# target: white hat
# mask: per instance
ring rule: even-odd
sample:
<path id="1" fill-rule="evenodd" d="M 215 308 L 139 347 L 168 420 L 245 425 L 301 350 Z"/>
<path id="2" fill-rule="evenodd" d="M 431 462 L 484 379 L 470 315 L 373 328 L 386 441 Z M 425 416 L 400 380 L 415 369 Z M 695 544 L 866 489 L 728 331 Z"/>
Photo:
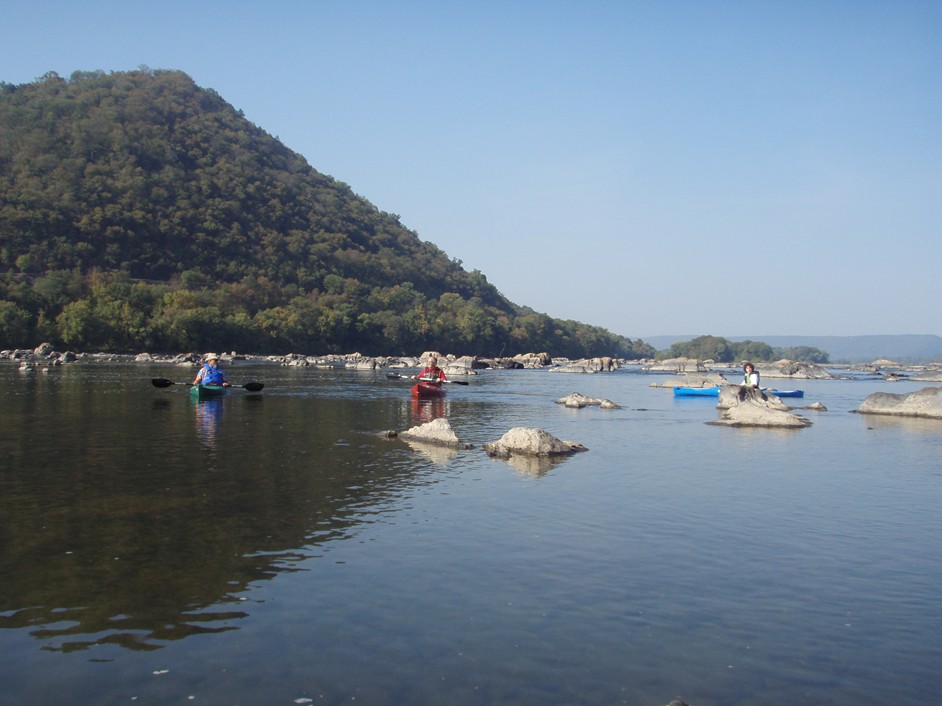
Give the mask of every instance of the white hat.
<path id="1" fill-rule="evenodd" d="M 208 361 L 213 359 L 217 360 L 221 359 L 219 355 L 215 353 L 209 353 L 205 354 L 204 359 Z"/>

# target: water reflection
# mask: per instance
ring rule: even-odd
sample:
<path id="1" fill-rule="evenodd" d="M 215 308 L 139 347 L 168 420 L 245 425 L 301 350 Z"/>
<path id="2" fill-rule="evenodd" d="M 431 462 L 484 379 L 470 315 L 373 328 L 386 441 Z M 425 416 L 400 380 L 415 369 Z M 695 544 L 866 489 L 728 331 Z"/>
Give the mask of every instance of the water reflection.
<path id="1" fill-rule="evenodd" d="M 458 449 L 440 444 L 426 443 L 409 439 L 411 440 L 405 440 L 410 449 L 421 454 L 434 463 L 438 464 L 442 464 L 446 462 L 458 453 Z"/>
<path id="2" fill-rule="evenodd" d="M 447 398 L 431 398 L 429 399 L 411 399 L 411 418 L 416 426 L 430 422 L 438 418 L 448 417 L 449 406 Z"/>
<path id="3" fill-rule="evenodd" d="M 211 449 L 215 446 L 223 411 L 223 398 L 201 400 L 192 400 L 195 410 L 196 431 L 197 437 L 205 447 Z"/>
<path id="4" fill-rule="evenodd" d="M 508 458 L 504 460 L 520 474 L 534 478 L 538 478 L 543 476 L 564 462 L 565 459 L 540 456 L 531 456 L 525 455 L 513 454 Z"/>
<path id="5" fill-rule="evenodd" d="M 194 403 L 188 395 L 140 389 L 139 375 L 115 381 L 75 376 L 52 389 L 19 378 L 0 411 L 0 604 L 0 629 L 23 630 L 41 643 L 41 650 L 68 652 L 106 644 L 136 651 L 153 650 L 192 635 L 236 630 L 250 611 L 252 586 L 289 571 L 323 553 L 325 544 L 345 540 L 395 502 L 417 468 L 406 457 L 390 458 L 389 447 L 367 435 L 356 444 L 336 444 L 363 420 L 360 409 L 314 398 L 280 398 L 277 405 L 263 405 L 260 396 L 237 396 Z M 55 420 L 55 436 L 37 444 L 37 421 Z M 363 463 L 364 455 L 382 462 Z"/>

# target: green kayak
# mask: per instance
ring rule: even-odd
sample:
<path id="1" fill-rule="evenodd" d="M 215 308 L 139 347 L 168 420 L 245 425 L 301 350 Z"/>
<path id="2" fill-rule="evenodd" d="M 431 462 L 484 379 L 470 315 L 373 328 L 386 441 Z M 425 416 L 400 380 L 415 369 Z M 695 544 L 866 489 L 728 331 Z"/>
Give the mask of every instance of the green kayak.
<path id="1" fill-rule="evenodd" d="M 207 399 L 220 397 L 228 394 L 230 388 L 219 385 L 208 385 L 198 384 L 190 387 L 190 393 L 192 397 L 199 399 Z"/>

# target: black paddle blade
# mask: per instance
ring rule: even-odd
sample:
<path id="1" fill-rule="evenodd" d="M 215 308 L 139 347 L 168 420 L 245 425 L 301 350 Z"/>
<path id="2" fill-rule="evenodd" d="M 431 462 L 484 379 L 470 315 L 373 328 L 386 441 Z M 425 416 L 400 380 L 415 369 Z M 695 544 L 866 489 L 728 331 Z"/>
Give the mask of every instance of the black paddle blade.
<path id="1" fill-rule="evenodd" d="M 245 389 L 249 391 L 254 392 L 260 391 L 264 388 L 264 384 L 259 382 L 250 382 L 241 386 Z"/>
<path id="2" fill-rule="evenodd" d="M 385 375 L 389 379 L 402 379 L 407 377 L 397 373 L 395 373 L 390 372 Z"/>
<path id="3" fill-rule="evenodd" d="M 172 380 L 160 378 L 155 378 L 151 380 L 152 385 L 158 388 L 165 388 L 174 385 L 174 383 Z"/>

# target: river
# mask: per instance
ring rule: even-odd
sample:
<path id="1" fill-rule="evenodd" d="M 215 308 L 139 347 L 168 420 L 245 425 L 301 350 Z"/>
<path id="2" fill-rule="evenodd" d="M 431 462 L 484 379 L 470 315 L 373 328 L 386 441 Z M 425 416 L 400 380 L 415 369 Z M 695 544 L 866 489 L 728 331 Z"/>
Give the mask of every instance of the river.
<path id="1" fill-rule="evenodd" d="M 674 398 L 670 390 L 650 386 L 664 378 L 628 370 L 590 376 L 534 371 L 484 371 L 433 404 L 412 402 L 406 382 L 387 379 L 383 373 L 238 365 L 226 368 L 233 382 L 263 381 L 261 395 L 238 389 L 222 400 L 193 402 L 184 386 L 156 389 L 150 378 L 192 379 L 193 370 L 166 365 L 79 363 L 44 372 L 20 372 L 12 362 L 0 368 L 0 705 L 117 704 L 549 706 L 660 706 L 678 697 L 695 706 L 778 704 L 894 705 L 934 702 L 942 691 L 942 422 L 849 414 L 872 392 L 920 390 L 924 383 L 859 380 L 789 382 L 807 392 L 794 406 L 822 402 L 828 411 L 796 410 L 814 422 L 808 429 L 785 431 L 712 427 L 716 400 Z M 589 448 L 558 463 L 513 463 L 489 458 L 480 447 L 515 426 L 539 427 Z M 469 450 L 416 448 L 384 435 L 443 415 Z M 567 408 L 554 402 L 573 391 L 616 402 L 622 409 Z"/>

